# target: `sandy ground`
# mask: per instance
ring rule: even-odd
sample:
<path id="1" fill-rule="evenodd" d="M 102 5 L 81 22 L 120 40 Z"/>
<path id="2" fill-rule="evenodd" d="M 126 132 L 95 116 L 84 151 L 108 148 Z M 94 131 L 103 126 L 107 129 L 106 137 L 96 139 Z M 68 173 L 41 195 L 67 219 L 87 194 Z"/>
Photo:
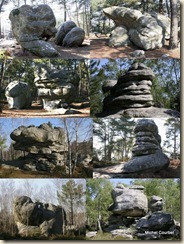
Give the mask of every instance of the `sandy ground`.
<path id="1" fill-rule="evenodd" d="M 93 59 L 112 58 L 112 59 L 121 58 L 130 58 L 129 55 L 131 52 L 140 49 L 136 47 L 132 45 L 133 46 L 119 47 L 109 47 L 108 44 L 109 37 L 102 35 L 99 37 L 92 35 L 90 39 L 90 58 Z M 180 48 L 178 48 L 174 50 L 169 50 L 169 43 L 167 42 L 165 46 L 159 49 L 145 51 L 145 58 L 153 59 L 154 58 L 160 58 L 165 54 L 169 54 L 170 59 L 171 58 L 175 58 L 179 59 L 180 57 Z"/>

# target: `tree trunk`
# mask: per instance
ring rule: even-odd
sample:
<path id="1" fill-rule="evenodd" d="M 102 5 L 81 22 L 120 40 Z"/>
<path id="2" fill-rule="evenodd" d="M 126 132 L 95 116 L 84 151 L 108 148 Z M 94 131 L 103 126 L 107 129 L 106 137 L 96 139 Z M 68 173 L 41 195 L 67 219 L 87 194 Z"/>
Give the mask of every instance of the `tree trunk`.
<path id="1" fill-rule="evenodd" d="M 159 0 L 159 13 L 162 14 L 163 14 L 163 0 Z"/>
<path id="2" fill-rule="evenodd" d="M 174 49 L 178 47 L 178 26 L 177 9 L 177 0 L 170 0 L 171 10 L 171 29 L 170 38 L 169 47 L 170 49 Z"/>

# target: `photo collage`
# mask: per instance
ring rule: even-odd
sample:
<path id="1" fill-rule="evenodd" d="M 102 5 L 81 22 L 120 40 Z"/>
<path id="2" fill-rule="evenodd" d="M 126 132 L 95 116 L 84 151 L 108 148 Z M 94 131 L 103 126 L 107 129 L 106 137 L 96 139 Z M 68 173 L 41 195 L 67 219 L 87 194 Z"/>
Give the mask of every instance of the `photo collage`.
<path id="1" fill-rule="evenodd" d="M 180 137 L 181 130 L 180 121 L 180 7 L 180 0 L 138 1 L 134 0 L 0 0 L 0 240 L 41 240 L 102 241 L 181 241 L 180 225 L 181 219 L 181 190 Z"/>

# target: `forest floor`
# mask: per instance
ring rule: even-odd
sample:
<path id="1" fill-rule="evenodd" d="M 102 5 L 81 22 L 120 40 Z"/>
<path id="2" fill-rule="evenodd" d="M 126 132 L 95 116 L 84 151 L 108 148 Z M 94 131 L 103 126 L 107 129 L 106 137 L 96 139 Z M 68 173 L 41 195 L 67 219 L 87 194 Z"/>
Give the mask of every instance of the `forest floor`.
<path id="1" fill-rule="evenodd" d="M 140 50 L 139 48 L 133 45 L 132 46 L 118 47 L 109 47 L 108 44 L 109 37 L 108 36 L 102 35 L 98 37 L 93 34 L 92 33 L 90 40 L 90 58 L 93 59 L 98 59 L 109 58 L 113 59 L 118 58 L 130 58 L 130 53 L 136 50 Z M 145 51 L 145 58 L 153 59 L 156 58 L 161 58 L 163 54 L 168 54 L 170 58 L 174 58 L 179 59 L 180 57 L 180 48 L 178 48 L 173 50 L 169 50 L 169 44 L 167 40 L 166 45 L 159 49 Z"/>
<path id="2" fill-rule="evenodd" d="M 73 114 L 60 114 L 57 110 L 47 111 L 43 109 L 41 104 L 38 102 L 33 102 L 31 108 L 29 109 L 9 109 L 7 104 L 4 105 L 2 113 L 0 113 L 0 117 L 10 117 L 14 118 L 25 117 L 58 117 L 56 118 L 63 117 L 61 118 L 70 117 L 70 118 L 77 117 L 89 117 L 90 115 L 90 111 L 89 102 L 77 103 L 72 103 L 71 106 L 71 112 L 72 110 Z"/>
<path id="3" fill-rule="evenodd" d="M 121 162 L 121 163 L 116 165 L 100 168 L 94 168 L 93 171 L 93 178 L 179 178 L 181 173 L 180 166 L 180 160 L 170 160 L 170 163 L 168 168 L 158 171 L 160 172 L 155 173 L 151 173 L 133 174 L 123 174 L 122 169 L 125 162 Z"/>
<path id="4" fill-rule="evenodd" d="M 71 48 L 63 47 L 56 45 L 55 45 L 54 41 L 49 41 L 53 46 L 59 53 L 60 54 L 59 58 L 66 59 L 79 59 L 90 58 L 90 42 L 89 38 L 86 38 L 83 43 L 82 46 L 78 47 Z M 8 57 L 34 58 L 38 58 L 39 57 L 25 50 L 23 50 L 21 46 L 17 43 L 15 39 L 8 40 L 6 39 L 0 39 L 0 54 L 4 52 Z"/>

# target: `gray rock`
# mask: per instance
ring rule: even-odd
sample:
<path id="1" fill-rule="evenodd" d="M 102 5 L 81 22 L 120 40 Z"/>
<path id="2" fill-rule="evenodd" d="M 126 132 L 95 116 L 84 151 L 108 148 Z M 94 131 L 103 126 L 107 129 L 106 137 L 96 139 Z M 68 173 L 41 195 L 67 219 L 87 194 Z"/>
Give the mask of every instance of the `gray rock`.
<path id="1" fill-rule="evenodd" d="M 91 238 L 97 235 L 97 231 L 90 231 L 92 232 L 87 232 L 86 235 L 87 238 Z"/>
<path id="2" fill-rule="evenodd" d="M 112 47 L 126 46 L 130 44 L 130 42 L 127 30 L 126 28 L 122 26 L 119 26 L 115 28 L 112 32 L 111 36 L 109 40 L 109 46 Z"/>
<path id="3" fill-rule="evenodd" d="M 58 29 L 55 39 L 55 43 L 58 45 L 63 45 L 63 41 L 68 32 L 69 32 L 73 29 L 72 28 L 76 27 L 76 24 L 72 21 L 67 21 L 65 22 L 61 25 L 60 26 Z"/>
<path id="4" fill-rule="evenodd" d="M 25 127 L 26 126 L 21 126 L 14 130 L 10 135 L 11 139 L 15 141 L 14 146 L 13 144 L 15 150 L 19 150 L 28 152 L 28 154 L 24 157 L 23 162 L 21 169 L 28 170 L 46 171 L 50 172 L 54 169 L 57 164 L 61 165 L 64 159 L 64 153 L 68 151 L 65 145 L 65 133 L 63 129 L 58 127 L 53 128 L 51 124 L 43 124 L 37 127 L 33 126 Z"/>
<path id="5" fill-rule="evenodd" d="M 76 27 L 72 28 L 70 32 L 68 32 L 63 40 L 63 46 L 72 47 L 74 47 L 81 46 L 83 42 L 85 37 L 85 33 L 83 29 L 79 27 Z"/>
<path id="6" fill-rule="evenodd" d="M 56 206 L 52 204 L 44 204 L 40 202 L 36 202 L 34 203 L 30 198 L 26 196 L 21 196 L 23 197 L 18 197 L 14 200 L 13 204 L 14 212 L 13 210 L 14 216 L 14 218 L 18 228 L 19 234 L 23 236 L 31 236 L 35 234 L 35 232 L 45 236 L 57 235 L 58 234 L 63 234 L 63 226 L 66 225 L 66 214 L 64 209 L 58 206 Z"/>
<path id="7" fill-rule="evenodd" d="M 148 210 L 147 205 L 148 205 L 147 198 L 141 189 L 125 188 L 114 188 L 111 193 L 114 203 L 110 206 L 108 210 L 111 211 L 115 214 L 117 214 L 123 216 L 134 217 L 138 217 L 145 216 Z"/>
<path id="8" fill-rule="evenodd" d="M 169 39 L 170 37 L 170 29 L 171 21 L 169 17 L 163 15 L 156 12 L 151 12 L 151 16 L 155 18 L 156 19 L 158 24 L 162 27 L 164 33 L 164 37 L 165 39 Z"/>
<path id="9" fill-rule="evenodd" d="M 116 229 L 112 231 L 111 230 L 112 237 L 118 237 L 116 236 L 124 237 L 124 238 L 129 240 L 133 240 L 133 236 L 132 233 L 133 231 L 129 229 Z"/>
<path id="10" fill-rule="evenodd" d="M 55 27 L 56 22 L 54 14 L 51 8 L 45 4 L 34 7 L 28 5 L 24 5 L 19 8 L 12 10 L 9 16 L 11 22 L 13 34 L 17 41 L 23 48 L 28 50 L 33 53 L 41 57 L 57 57 L 58 53 L 51 44 L 46 42 L 49 38 L 54 36 L 57 31 Z"/>
<path id="11" fill-rule="evenodd" d="M 118 80 L 108 80 L 104 82 L 102 88 L 103 93 L 105 93 L 109 91 L 116 85 L 117 81 Z"/>
<path id="12" fill-rule="evenodd" d="M 16 81 L 12 81 L 14 82 L 9 83 L 5 90 L 5 95 L 7 99 L 8 103 L 10 109 L 21 109 L 30 108 L 31 106 L 32 101 L 30 88 L 28 84 L 23 82 Z"/>
<path id="13" fill-rule="evenodd" d="M 153 172 L 157 172 L 169 166 L 169 160 L 167 156 L 162 152 L 160 144 L 161 142 L 161 138 L 159 134 L 158 133 L 158 129 L 154 121 L 149 119 L 142 119 L 137 121 L 137 123 L 134 129 L 134 133 L 136 134 L 136 138 L 135 143 L 132 150 L 132 155 L 133 155 L 132 159 L 125 164 L 124 163 L 123 172 L 126 173 L 134 173 Z"/>
<path id="14" fill-rule="evenodd" d="M 152 212 L 162 211 L 163 209 L 163 199 L 161 197 L 153 195 L 149 200 L 148 205 L 149 210 Z"/>

